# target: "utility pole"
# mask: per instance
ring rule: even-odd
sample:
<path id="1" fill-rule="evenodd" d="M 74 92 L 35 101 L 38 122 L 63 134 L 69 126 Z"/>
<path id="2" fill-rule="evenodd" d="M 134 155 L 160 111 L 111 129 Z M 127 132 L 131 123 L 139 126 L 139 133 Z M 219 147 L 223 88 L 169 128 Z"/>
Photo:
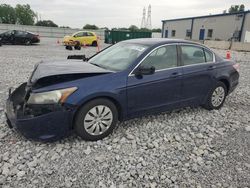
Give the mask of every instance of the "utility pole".
<path id="1" fill-rule="evenodd" d="M 141 23 L 141 28 L 145 28 L 146 26 L 146 8 L 144 7 L 143 11 L 143 15 Z"/>
<path id="2" fill-rule="evenodd" d="M 148 12 L 147 19 L 146 28 L 151 30 L 152 29 L 151 20 L 151 5 L 149 5 L 148 8 Z"/>

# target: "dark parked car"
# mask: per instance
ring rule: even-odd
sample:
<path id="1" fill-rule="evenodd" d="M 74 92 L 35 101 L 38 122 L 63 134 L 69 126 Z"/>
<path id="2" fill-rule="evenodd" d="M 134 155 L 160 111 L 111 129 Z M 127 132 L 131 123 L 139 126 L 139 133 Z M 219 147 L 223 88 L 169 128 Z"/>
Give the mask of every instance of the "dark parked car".
<path id="1" fill-rule="evenodd" d="M 0 34 L 0 38 L 2 38 L 2 43 L 5 44 L 22 44 L 29 45 L 34 43 L 38 43 L 40 42 L 39 35 L 31 33 L 31 32 L 15 30 L 11 30 Z"/>
<path id="2" fill-rule="evenodd" d="M 27 137 L 42 140 L 51 140 L 60 138 L 73 130 L 85 140 L 96 140 L 104 138 L 111 133 L 118 121 L 123 121 L 131 118 L 178 108 L 201 105 L 210 110 L 221 108 L 227 95 L 235 89 L 238 83 L 239 73 L 239 65 L 234 62 L 223 59 L 208 48 L 202 45 L 182 40 L 158 39 L 134 39 L 118 43 L 93 56 L 86 62 L 75 60 L 41 63 L 36 66 L 28 82 L 21 85 L 14 91 L 10 93 L 7 103 L 7 121 L 10 126 L 14 126 Z"/>

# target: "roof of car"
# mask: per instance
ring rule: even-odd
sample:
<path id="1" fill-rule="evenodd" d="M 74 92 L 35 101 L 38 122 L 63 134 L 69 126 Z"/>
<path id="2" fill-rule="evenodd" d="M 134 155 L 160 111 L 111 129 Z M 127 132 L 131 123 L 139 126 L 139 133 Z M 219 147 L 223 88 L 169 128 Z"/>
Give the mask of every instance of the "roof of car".
<path id="1" fill-rule="evenodd" d="M 90 31 L 83 30 L 75 32 L 76 33 L 85 32 L 94 33 L 96 32 Z"/>
<path id="2" fill-rule="evenodd" d="M 141 38 L 139 39 L 132 39 L 123 41 L 123 42 L 128 43 L 142 44 L 143 45 L 149 46 L 165 44 L 176 43 L 184 43 L 193 44 L 197 44 L 201 45 L 201 44 L 194 42 L 186 40 L 178 39 L 159 38 Z"/>

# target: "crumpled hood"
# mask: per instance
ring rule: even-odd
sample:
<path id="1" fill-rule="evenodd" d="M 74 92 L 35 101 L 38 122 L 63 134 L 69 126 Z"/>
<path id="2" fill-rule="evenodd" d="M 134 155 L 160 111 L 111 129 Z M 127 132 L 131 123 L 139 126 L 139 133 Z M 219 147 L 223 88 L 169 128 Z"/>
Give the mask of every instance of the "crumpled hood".
<path id="1" fill-rule="evenodd" d="M 51 76 L 60 75 L 74 74 L 95 73 L 108 73 L 112 72 L 112 71 L 104 69 L 86 62 L 84 62 L 80 60 L 63 60 L 61 61 L 49 62 L 45 62 L 43 61 L 35 66 L 35 68 L 30 78 L 30 82 L 33 83 L 42 78 Z"/>
<path id="2" fill-rule="evenodd" d="M 71 36 L 65 36 L 63 39 L 64 42 L 71 40 L 74 40 L 75 38 Z"/>
<path id="3" fill-rule="evenodd" d="M 65 38 L 70 38 L 71 36 L 70 35 L 66 35 L 66 36 L 63 37 Z"/>

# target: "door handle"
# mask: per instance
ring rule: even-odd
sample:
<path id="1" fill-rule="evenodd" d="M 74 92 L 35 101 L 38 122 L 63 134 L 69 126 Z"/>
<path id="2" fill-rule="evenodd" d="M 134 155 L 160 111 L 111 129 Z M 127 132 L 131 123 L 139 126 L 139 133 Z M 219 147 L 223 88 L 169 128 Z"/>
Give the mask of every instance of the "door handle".
<path id="1" fill-rule="evenodd" d="M 207 70 L 212 70 L 216 68 L 216 66 L 214 65 L 210 65 L 212 66 L 209 66 Z"/>
<path id="2" fill-rule="evenodd" d="M 182 74 L 179 72 L 175 72 L 171 74 L 170 77 L 174 78 L 177 77 L 181 76 Z"/>

